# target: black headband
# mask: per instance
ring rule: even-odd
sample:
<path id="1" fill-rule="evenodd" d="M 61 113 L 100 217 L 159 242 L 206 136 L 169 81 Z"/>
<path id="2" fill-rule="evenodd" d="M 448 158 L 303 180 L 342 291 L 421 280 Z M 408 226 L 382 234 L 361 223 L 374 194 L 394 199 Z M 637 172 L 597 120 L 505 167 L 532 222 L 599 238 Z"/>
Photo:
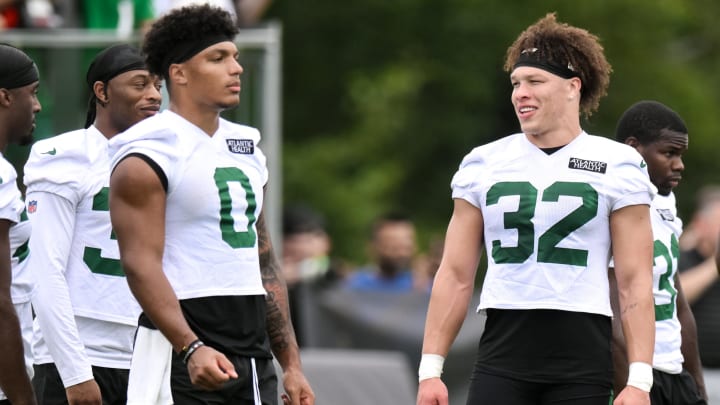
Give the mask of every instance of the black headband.
<path id="1" fill-rule="evenodd" d="M 565 66 L 550 61 L 544 58 L 537 48 L 529 48 L 522 51 L 513 67 L 513 70 L 519 67 L 523 66 L 539 68 L 549 72 L 565 79 L 569 79 L 575 77 L 580 77 L 580 75 L 570 63 Z"/>
<path id="2" fill-rule="evenodd" d="M 133 70 L 147 70 L 145 61 L 138 49 L 126 44 L 120 44 L 109 47 L 102 51 L 94 58 L 89 67 L 86 76 L 86 80 L 91 93 L 86 118 L 85 129 L 94 123 L 96 112 L 96 100 L 93 88 L 95 82 L 99 81 L 107 84 L 113 78 L 123 73 Z"/>
<path id="3" fill-rule="evenodd" d="M 10 45 L 4 44 L 0 44 L 0 60 L 3 60 L 0 64 L 0 88 L 13 89 L 25 86 L 35 82 L 39 80 L 39 73 L 37 67 L 30 57 L 26 55 L 23 51 Z"/>
<path id="4" fill-rule="evenodd" d="M 128 71 L 135 70 L 147 70 L 144 58 L 136 48 L 126 44 L 120 44 L 109 47 L 102 51 L 94 58 L 89 67 L 86 76 L 86 80 L 89 87 L 92 91 L 93 86 L 96 81 L 100 81 L 106 83 L 113 78 Z"/>
<path id="5" fill-rule="evenodd" d="M 169 50 L 163 60 L 162 67 L 163 75 L 168 76 L 169 72 L 169 68 L 171 64 L 180 63 L 185 62 L 203 50 L 217 43 L 234 40 L 233 38 L 225 35 L 216 35 L 212 36 L 208 36 L 189 41 L 178 41 L 173 48 Z"/>

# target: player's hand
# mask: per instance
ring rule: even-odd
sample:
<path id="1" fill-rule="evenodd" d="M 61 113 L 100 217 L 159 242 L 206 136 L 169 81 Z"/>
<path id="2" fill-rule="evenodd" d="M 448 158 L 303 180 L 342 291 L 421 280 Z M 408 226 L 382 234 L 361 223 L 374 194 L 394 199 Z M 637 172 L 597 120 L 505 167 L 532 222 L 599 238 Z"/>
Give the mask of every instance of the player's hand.
<path id="1" fill-rule="evenodd" d="M 217 390 L 227 381 L 232 378 L 239 378 L 232 364 L 225 355 L 208 346 L 201 346 L 193 353 L 188 362 L 188 370 L 192 384 L 207 390 Z"/>
<path id="2" fill-rule="evenodd" d="M 100 388 L 94 379 L 89 380 L 66 388 L 66 396 L 70 405 L 102 405 L 102 398 Z"/>
<path id="3" fill-rule="evenodd" d="M 286 393 L 282 395 L 283 405 L 314 405 L 315 401 L 315 395 L 309 383 L 300 369 L 294 368 L 289 368 L 283 371 L 283 386 Z"/>
<path id="4" fill-rule="evenodd" d="M 613 405 L 650 405 L 650 400 L 649 393 L 639 389 L 633 386 L 626 386 L 620 393 L 617 397 L 613 403 Z"/>
<path id="5" fill-rule="evenodd" d="M 448 389 L 440 378 L 430 378 L 422 381 L 419 384 L 417 400 L 417 405 L 448 405 L 449 402 L 448 397 Z"/>

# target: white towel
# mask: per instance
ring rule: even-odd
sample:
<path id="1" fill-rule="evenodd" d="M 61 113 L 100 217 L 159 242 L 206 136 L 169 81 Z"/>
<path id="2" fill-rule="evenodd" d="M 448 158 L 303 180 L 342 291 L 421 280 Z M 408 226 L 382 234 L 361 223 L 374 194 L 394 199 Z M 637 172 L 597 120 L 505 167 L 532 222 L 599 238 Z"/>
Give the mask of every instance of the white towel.
<path id="1" fill-rule="evenodd" d="M 166 405 L 173 404 L 170 386 L 170 378 L 172 359 L 172 345 L 159 330 L 154 330 L 139 325 L 135 342 L 129 376 L 127 399 L 127 405 Z"/>

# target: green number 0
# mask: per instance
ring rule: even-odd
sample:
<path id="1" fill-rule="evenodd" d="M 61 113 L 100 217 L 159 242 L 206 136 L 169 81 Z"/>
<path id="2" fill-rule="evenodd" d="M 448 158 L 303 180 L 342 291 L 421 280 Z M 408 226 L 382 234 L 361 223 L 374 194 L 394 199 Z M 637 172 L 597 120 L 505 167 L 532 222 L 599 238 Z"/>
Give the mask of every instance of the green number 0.
<path id="1" fill-rule="evenodd" d="M 658 240 L 654 241 L 654 265 L 656 265 L 656 259 L 660 257 L 664 258 L 668 265 L 667 271 L 659 278 L 659 289 L 670 292 L 670 302 L 666 304 L 655 304 L 655 312 L 656 322 L 673 318 L 675 307 L 675 302 L 677 291 L 669 280 L 673 272 L 673 263 L 672 258 L 679 258 L 679 244 L 676 235 L 672 234 L 669 249 L 662 241 Z"/>
<path id="2" fill-rule="evenodd" d="M 222 239 L 233 248 L 246 248 L 255 246 L 256 240 L 256 234 L 253 228 L 254 223 L 256 222 L 255 211 L 257 205 L 254 191 L 252 189 L 249 178 L 238 168 L 233 167 L 216 168 L 214 176 L 220 198 L 220 226 L 222 233 Z M 238 232 L 234 228 L 235 221 L 231 214 L 233 206 L 229 186 L 229 182 L 238 182 L 246 192 L 247 208 L 245 212 L 248 222 L 246 231 Z"/>
<path id="3" fill-rule="evenodd" d="M 83 253 L 83 260 L 92 272 L 98 274 L 123 277 L 125 276 L 119 259 L 105 258 L 101 256 L 101 249 L 92 247 L 86 246 Z M 103 187 L 93 198 L 92 210 L 109 212 L 109 187 Z M 111 231 L 110 240 L 117 240 L 114 231 Z"/>
<path id="4" fill-rule="evenodd" d="M 582 198 L 583 204 L 548 229 L 538 240 L 538 251 L 537 258 L 538 262 L 552 263 L 582 266 L 587 266 L 587 250 L 556 247 L 558 243 L 597 215 L 598 201 L 597 192 L 588 183 L 564 182 L 556 182 L 543 191 L 542 201 L 557 202 L 560 196 L 574 196 Z M 537 189 L 528 182 L 501 182 L 492 186 L 488 191 L 486 202 L 488 206 L 496 204 L 502 196 L 516 196 L 520 198 L 518 210 L 504 213 L 503 222 L 505 229 L 516 229 L 518 234 L 517 246 L 511 247 L 502 247 L 500 240 L 492 240 L 492 257 L 496 263 L 521 263 L 528 259 L 534 250 L 535 230 L 532 222 L 537 202 Z"/>

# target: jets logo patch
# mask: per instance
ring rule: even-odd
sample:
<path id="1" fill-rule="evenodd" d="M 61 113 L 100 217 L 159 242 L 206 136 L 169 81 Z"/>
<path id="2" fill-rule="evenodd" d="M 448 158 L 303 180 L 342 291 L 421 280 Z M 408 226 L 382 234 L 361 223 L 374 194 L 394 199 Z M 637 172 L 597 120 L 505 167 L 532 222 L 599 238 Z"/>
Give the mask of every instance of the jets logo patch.
<path id="1" fill-rule="evenodd" d="M 607 164 L 606 162 L 588 160 L 577 158 L 570 157 L 568 167 L 571 169 L 583 170 L 597 173 L 606 174 Z"/>
<path id="2" fill-rule="evenodd" d="M 226 140 L 228 148 L 231 153 L 242 154 L 254 154 L 254 141 L 250 139 L 228 139 Z"/>

